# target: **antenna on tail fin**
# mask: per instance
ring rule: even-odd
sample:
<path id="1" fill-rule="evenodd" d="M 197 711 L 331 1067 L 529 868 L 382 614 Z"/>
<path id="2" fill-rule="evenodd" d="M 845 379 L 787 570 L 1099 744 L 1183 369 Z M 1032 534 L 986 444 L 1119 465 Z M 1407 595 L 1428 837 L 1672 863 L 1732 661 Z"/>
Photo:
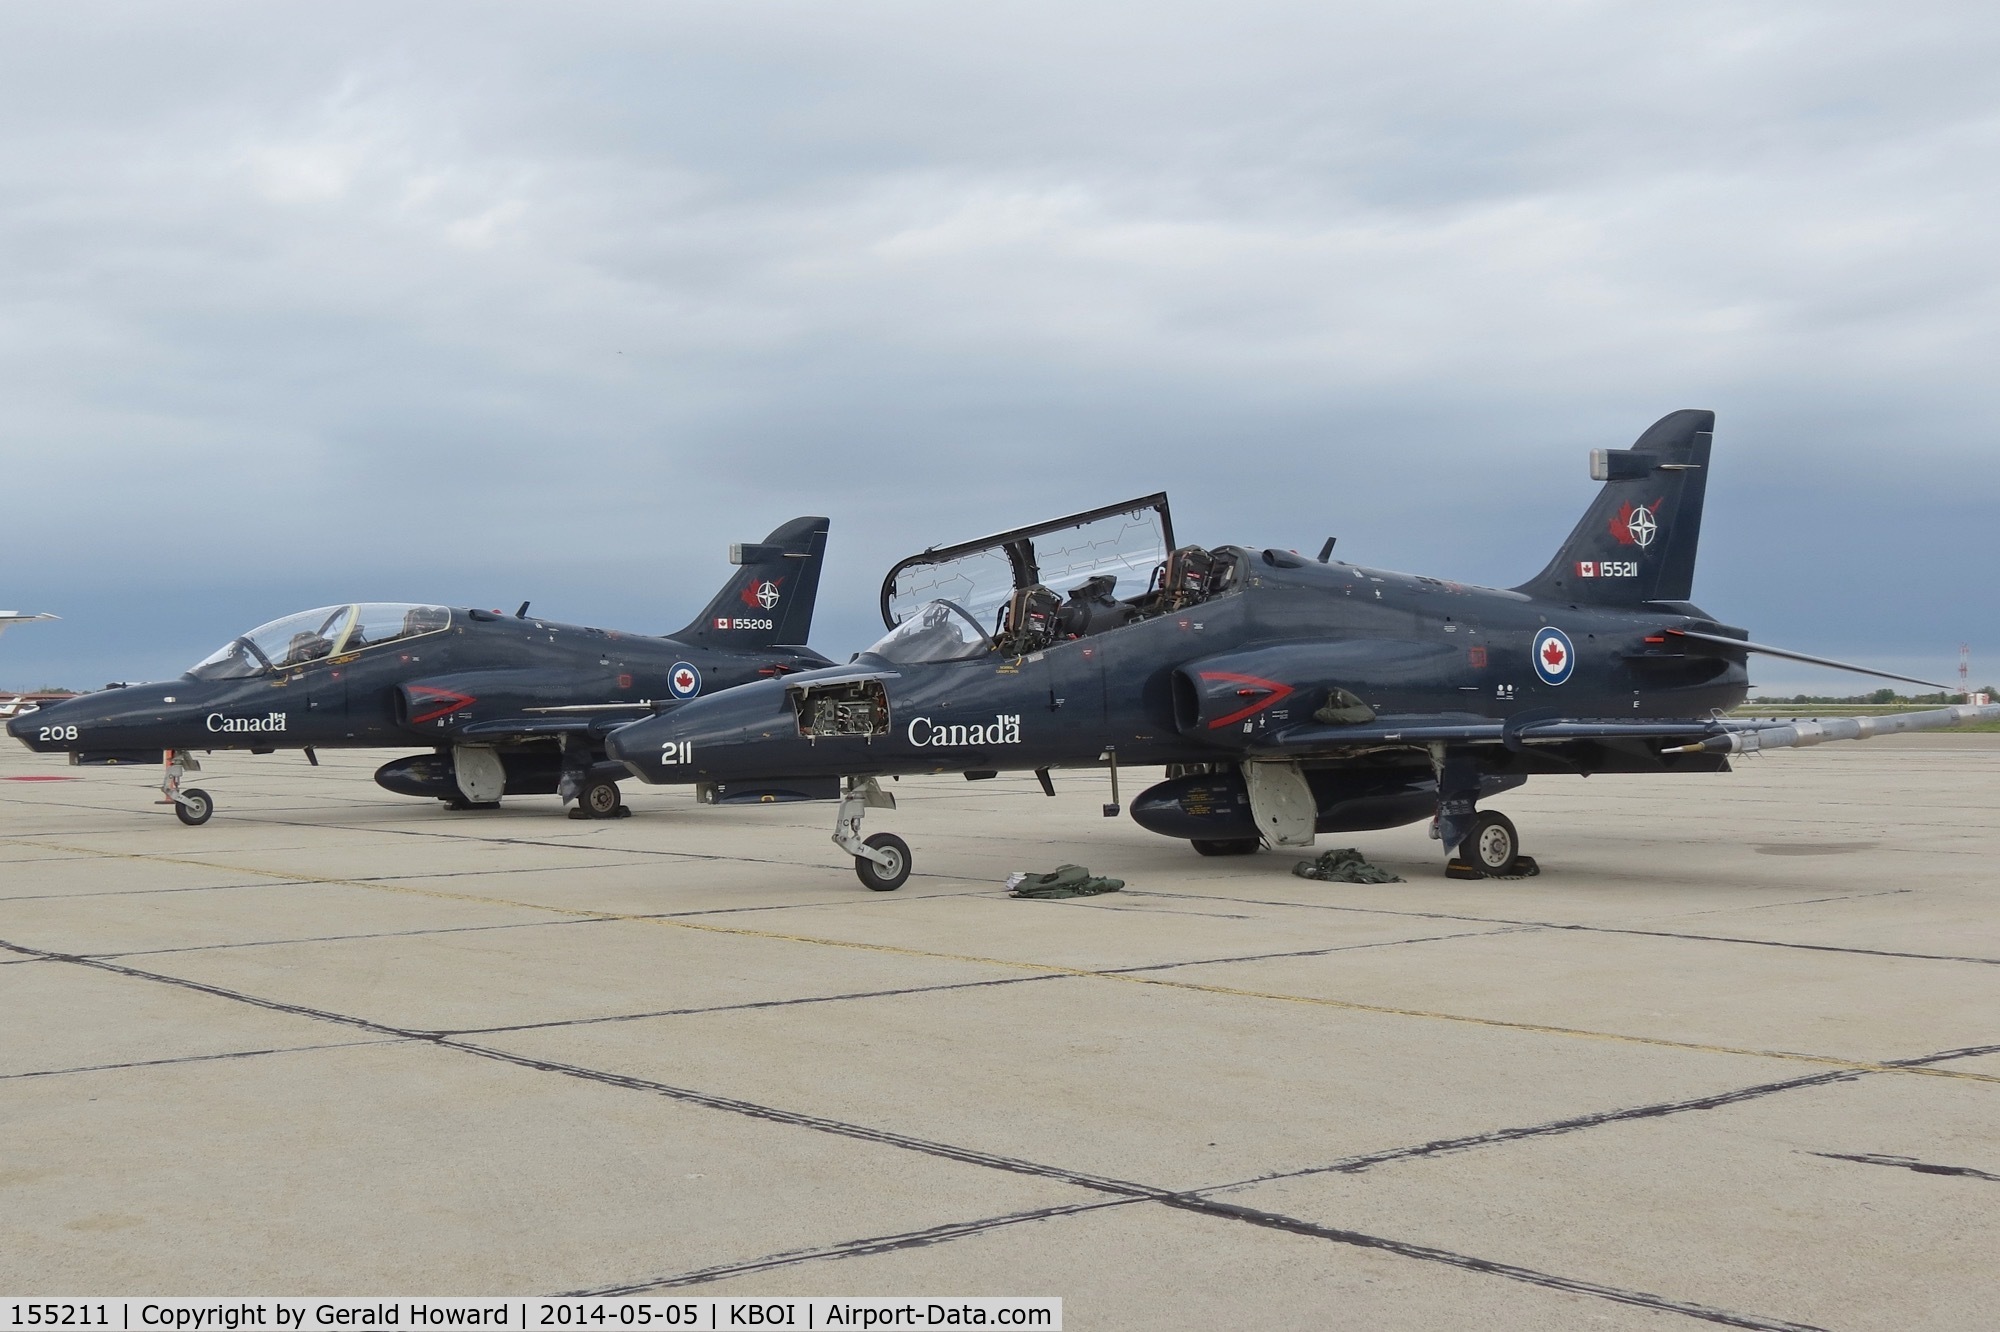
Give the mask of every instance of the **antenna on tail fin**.
<path id="1" fill-rule="evenodd" d="M 1636 605 L 1653 601 L 1686 601 L 1691 595 L 1711 448 L 1714 412 L 1690 409 L 1669 413 L 1644 432 L 1630 449 L 1591 451 L 1591 476 L 1605 485 L 1551 563 L 1538 576 L 1514 589 L 1530 596 L 1595 605 Z"/>
<path id="2" fill-rule="evenodd" d="M 775 645 L 804 645 L 809 637 L 829 524 L 825 517 L 799 517 L 775 530 L 761 543 L 731 545 L 730 561 L 740 567 L 701 614 L 671 638 L 715 648 L 752 649 Z"/>

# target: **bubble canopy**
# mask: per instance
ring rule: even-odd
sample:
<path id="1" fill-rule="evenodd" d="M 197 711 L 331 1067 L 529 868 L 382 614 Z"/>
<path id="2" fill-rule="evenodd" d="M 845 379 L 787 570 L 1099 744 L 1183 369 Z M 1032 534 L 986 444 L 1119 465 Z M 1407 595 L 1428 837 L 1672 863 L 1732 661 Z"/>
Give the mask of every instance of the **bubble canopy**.
<path id="1" fill-rule="evenodd" d="M 234 639 L 185 673 L 196 680 L 221 680 L 243 678 L 300 667 L 324 658 L 351 653 L 444 630 L 450 626 L 451 614 L 446 607 L 408 603 L 350 603 L 304 611 L 264 624 Z"/>

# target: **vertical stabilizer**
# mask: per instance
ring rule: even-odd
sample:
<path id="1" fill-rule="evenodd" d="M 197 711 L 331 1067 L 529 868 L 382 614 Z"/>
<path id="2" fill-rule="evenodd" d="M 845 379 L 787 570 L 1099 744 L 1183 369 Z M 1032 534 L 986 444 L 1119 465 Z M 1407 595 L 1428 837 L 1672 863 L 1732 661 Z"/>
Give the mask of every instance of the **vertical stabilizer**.
<path id="1" fill-rule="evenodd" d="M 730 557 L 738 569 L 704 611 L 672 638 L 717 649 L 755 649 L 779 644 L 804 646 L 810 633 L 829 523 L 825 517 L 801 517 L 781 526 L 760 543 L 731 546 Z"/>
<path id="2" fill-rule="evenodd" d="M 1636 605 L 1650 601 L 1690 600 L 1709 464 L 1715 414 L 1704 410 L 1680 410 L 1661 418 L 1627 450 L 1592 450 L 1591 475 L 1604 483 L 1598 496 L 1551 563 L 1539 575 L 1515 590 L 1532 596 L 1594 605 Z"/>

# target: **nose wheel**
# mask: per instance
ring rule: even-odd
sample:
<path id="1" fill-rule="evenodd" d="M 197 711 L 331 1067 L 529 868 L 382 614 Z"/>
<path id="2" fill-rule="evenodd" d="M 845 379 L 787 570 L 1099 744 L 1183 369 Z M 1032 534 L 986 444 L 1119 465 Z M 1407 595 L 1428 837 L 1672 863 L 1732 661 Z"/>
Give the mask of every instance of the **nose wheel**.
<path id="1" fill-rule="evenodd" d="M 164 756 L 164 772 L 160 788 L 165 798 L 158 803 L 172 805 L 179 820 L 189 826 L 199 826 L 209 821 L 214 811 L 214 803 L 209 794 L 198 788 L 182 788 L 181 781 L 187 773 L 201 770 L 198 762 L 188 751 L 170 750 Z"/>
<path id="2" fill-rule="evenodd" d="M 911 869 L 911 856 L 907 843 L 895 834 L 877 833 L 865 839 L 864 846 L 873 850 L 880 859 L 858 854 L 855 858 L 856 872 L 862 883 L 873 891 L 883 892 L 896 890 L 908 879 Z"/>
<path id="3" fill-rule="evenodd" d="M 895 796 L 881 790 L 878 782 L 872 778 L 847 779 L 838 811 L 836 826 L 832 839 L 836 845 L 854 857 L 857 878 L 872 891 L 884 892 L 899 889 L 909 876 L 913 861 L 907 842 L 891 833 L 875 834 L 863 839 L 859 831 L 867 807 L 895 809 Z"/>

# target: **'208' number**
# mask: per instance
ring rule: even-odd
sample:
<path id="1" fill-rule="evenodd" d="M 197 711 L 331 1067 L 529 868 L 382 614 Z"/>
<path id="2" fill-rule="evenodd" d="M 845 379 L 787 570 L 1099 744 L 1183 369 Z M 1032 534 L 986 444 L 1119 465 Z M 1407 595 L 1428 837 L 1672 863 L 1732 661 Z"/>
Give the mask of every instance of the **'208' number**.
<path id="1" fill-rule="evenodd" d="M 48 742 L 73 741 L 78 739 L 78 729 L 74 724 L 65 726 L 45 726 L 40 728 L 40 742 Z"/>

